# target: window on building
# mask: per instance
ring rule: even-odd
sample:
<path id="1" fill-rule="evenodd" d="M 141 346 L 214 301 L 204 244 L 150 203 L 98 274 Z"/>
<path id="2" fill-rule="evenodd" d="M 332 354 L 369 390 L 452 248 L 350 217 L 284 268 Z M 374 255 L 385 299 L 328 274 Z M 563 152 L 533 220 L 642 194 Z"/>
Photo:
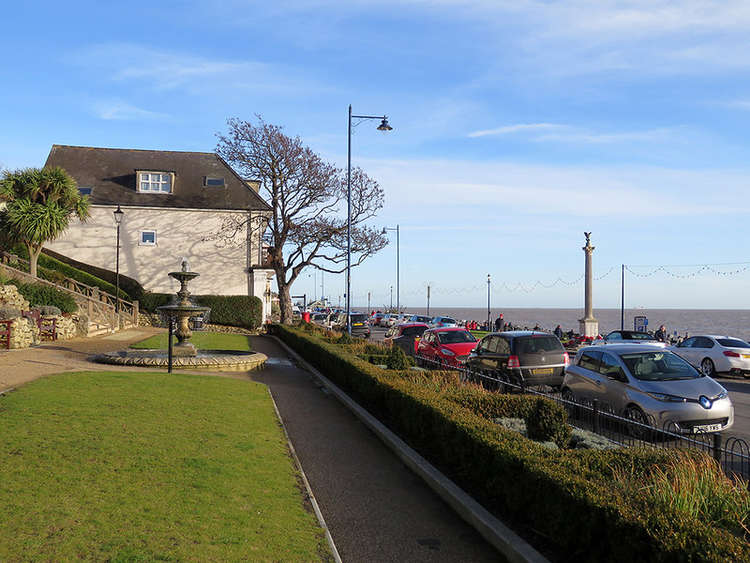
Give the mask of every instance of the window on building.
<path id="1" fill-rule="evenodd" d="M 168 172 L 140 171 L 138 174 L 138 192 L 155 193 L 171 193 L 173 185 L 173 174 Z"/>
<path id="2" fill-rule="evenodd" d="M 209 187 L 222 187 L 225 185 L 225 181 L 223 177 L 219 177 L 206 176 L 204 179 L 204 186 Z"/>
<path id="3" fill-rule="evenodd" d="M 92 195 L 93 191 L 93 187 L 83 187 L 79 186 L 78 189 L 80 195 L 84 196 L 88 196 Z"/>
<path id="4" fill-rule="evenodd" d="M 140 245 L 147 246 L 152 246 L 156 245 L 157 239 L 155 230 L 145 230 L 141 232 L 140 241 Z"/>

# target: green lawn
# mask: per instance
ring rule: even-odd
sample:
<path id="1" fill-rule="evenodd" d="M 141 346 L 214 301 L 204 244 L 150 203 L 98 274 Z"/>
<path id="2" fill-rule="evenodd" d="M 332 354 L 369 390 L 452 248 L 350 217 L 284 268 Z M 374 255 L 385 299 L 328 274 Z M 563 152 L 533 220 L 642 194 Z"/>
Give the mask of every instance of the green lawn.
<path id="1" fill-rule="evenodd" d="M 197 331 L 192 333 L 191 341 L 198 349 L 211 350 L 251 351 L 250 339 L 247 335 Z M 168 345 L 168 333 L 164 333 L 155 335 L 144 340 L 133 344 L 129 347 L 136 349 L 166 349 Z M 175 336 L 173 342 L 177 341 Z"/>
<path id="2" fill-rule="evenodd" d="M 38 380 L 0 397 L 0 561 L 57 561 L 82 560 L 113 561 L 220 561 L 233 560 L 296 561 L 330 560 L 329 550 L 313 513 L 305 509 L 296 471 L 266 387 L 249 381 L 205 376 L 128 373 L 69 373 Z"/>

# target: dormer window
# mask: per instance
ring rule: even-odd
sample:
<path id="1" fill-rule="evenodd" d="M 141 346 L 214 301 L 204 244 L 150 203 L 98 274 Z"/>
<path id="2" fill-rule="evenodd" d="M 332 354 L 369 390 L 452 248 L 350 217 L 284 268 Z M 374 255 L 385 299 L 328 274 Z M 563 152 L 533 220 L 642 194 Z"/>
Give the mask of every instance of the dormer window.
<path id="1" fill-rule="evenodd" d="M 137 171 L 138 181 L 138 191 L 144 193 L 172 193 L 173 187 L 174 174 L 170 172 L 158 171 Z"/>
<path id="2" fill-rule="evenodd" d="M 222 187 L 225 185 L 225 181 L 223 177 L 206 176 L 204 179 L 204 187 Z"/>

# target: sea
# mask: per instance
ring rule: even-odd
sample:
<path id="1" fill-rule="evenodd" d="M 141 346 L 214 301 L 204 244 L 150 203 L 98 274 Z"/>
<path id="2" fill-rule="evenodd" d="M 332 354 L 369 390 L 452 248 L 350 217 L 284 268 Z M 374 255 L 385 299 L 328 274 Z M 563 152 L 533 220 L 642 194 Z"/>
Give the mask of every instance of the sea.
<path id="1" fill-rule="evenodd" d="M 634 317 L 645 316 L 648 321 L 648 330 L 655 331 L 663 323 L 671 336 L 676 332 L 680 336 L 700 334 L 728 335 L 741 338 L 746 341 L 750 340 L 750 310 L 692 309 L 624 309 L 624 329 L 634 329 Z M 579 331 L 578 319 L 583 318 L 583 310 L 578 308 L 507 308 L 501 309 L 491 308 L 491 318 L 493 322 L 502 312 L 506 321 L 516 326 L 532 328 L 536 325 L 545 330 L 552 331 L 559 323 L 564 331 Z M 431 307 L 429 312 L 431 316 L 442 315 L 452 317 L 459 320 L 475 320 L 481 323 L 487 321 L 487 308 L 477 308 L 445 307 L 437 308 Z M 601 335 L 621 328 L 621 309 L 594 309 L 594 315 L 599 321 Z M 410 313 L 427 315 L 426 308 L 413 307 L 408 309 Z"/>

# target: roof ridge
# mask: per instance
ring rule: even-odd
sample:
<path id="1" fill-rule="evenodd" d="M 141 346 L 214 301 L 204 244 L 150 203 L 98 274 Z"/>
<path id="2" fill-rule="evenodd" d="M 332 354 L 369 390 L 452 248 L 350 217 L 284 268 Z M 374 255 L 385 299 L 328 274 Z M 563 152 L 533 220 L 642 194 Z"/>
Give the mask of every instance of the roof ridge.
<path id="1" fill-rule="evenodd" d="M 218 156 L 216 152 L 196 151 L 181 151 L 171 150 L 149 149 L 120 148 L 114 147 L 99 147 L 75 145 L 53 144 L 51 148 L 76 148 L 83 149 L 102 150 L 113 151 L 144 152 L 170 153 L 187 154 L 197 154 Z"/>

